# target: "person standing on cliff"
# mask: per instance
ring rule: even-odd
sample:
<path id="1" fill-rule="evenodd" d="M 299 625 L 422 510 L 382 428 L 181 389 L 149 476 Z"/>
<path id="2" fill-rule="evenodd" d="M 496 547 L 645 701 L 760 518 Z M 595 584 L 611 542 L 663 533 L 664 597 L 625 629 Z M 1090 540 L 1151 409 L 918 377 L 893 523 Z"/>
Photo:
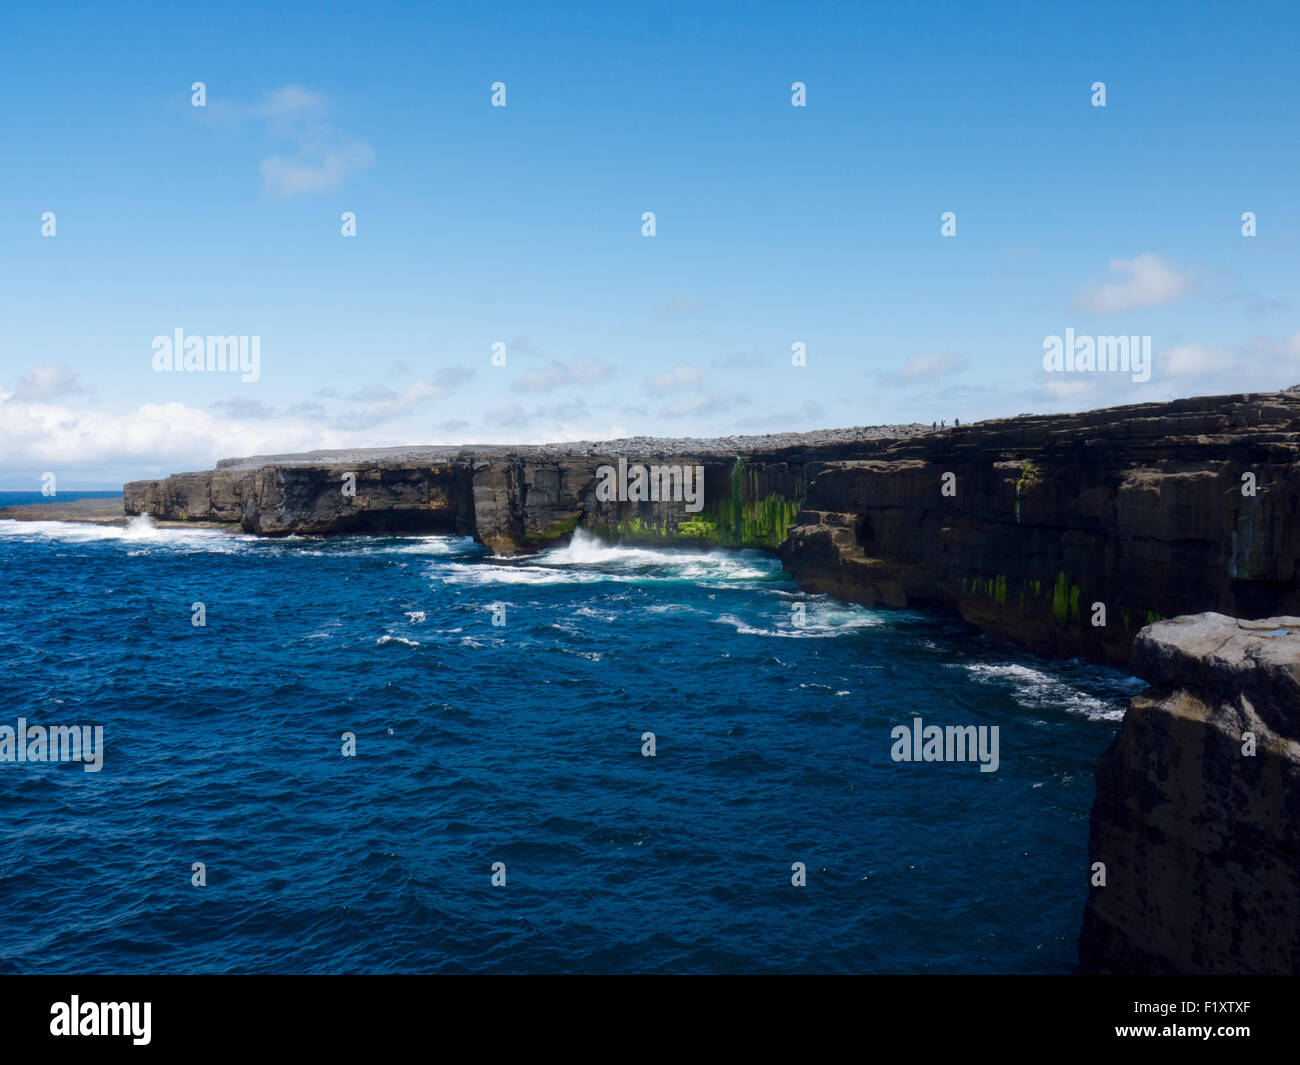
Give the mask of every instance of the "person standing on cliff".
<path id="1" fill-rule="evenodd" d="M 959 419 L 955 417 L 954 421 L 954 425 L 955 427 L 959 427 L 960 423 Z"/>

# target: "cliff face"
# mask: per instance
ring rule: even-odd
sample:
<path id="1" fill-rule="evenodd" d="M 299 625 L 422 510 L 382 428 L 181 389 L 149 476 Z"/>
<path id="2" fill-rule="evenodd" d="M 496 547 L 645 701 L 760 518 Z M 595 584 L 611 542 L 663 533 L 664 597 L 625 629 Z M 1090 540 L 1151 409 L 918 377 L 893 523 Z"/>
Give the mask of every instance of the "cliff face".
<path id="1" fill-rule="evenodd" d="M 1162 617 L 1207 610 L 1247 617 L 1300 612 L 1297 560 L 1300 549 L 1300 395 L 1274 394 L 1193 399 L 1065 415 L 1000 420 L 898 442 L 877 459 L 829 463 L 817 473 L 804 506 L 781 549 L 782 560 L 803 587 L 871 605 L 939 604 L 956 610 L 979 629 L 1046 654 L 1084 657 L 1126 665 L 1137 630 Z"/>
<path id="2" fill-rule="evenodd" d="M 705 441 L 648 439 L 526 447 L 410 448 L 227 460 L 213 470 L 126 485 L 125 510 L 165 519 L 231 521 L 256 534 L 421 531 L 472 535 L 498 553 L 528 551 L 563 542 L 580 526 L 601 536 L 651 544 L 688 543 L 775 549 L 802 587 L 869 604 L 934 604 L 954 609 L 981 630 L 1045 653 L 1127 664 L 1137 630 L 1159 618 L 1210 610 L 1247 618 L 1300 612 L 1300 393 L 1199 398 L 1065 415 L 1025 416 L 935 432 L 911 426 Z M 597 471 L 620 463 L 703 469 L 704 493 L 698 509 L 669 499 L 603 499 Z M 342 491 L 348 474 L 354 474 L 355 496 Z"/>
<path id="3" fill-rule="evenodd" d="M 1155 624 L 1138 634 L 1133 668 L 1153 686 L 1133 699 L 1118 737 L 1098 763 L 1089 860 L 1105 866 L 1105 886 L 1091 886 L 1080 941 L 1080 967 L 1085 972 L 1164 973 L 1300 973 L 1300 617 L 1280 617 L 1249 623 L 1209 612 Z"/>
<path id="4" fill-rule="evenodd" d="M 875 455 L 900 438 L 923 430 L 918 425 L 716 440 L 635 440 L 528 447 L 400 448 L 222 460 L 217 469 L 126 484 L 124 505 L 128 514 L 147 513 L 161 520 L 228 521 L 261 535 L 391 532 L 457 533 L 471 535 L 500 554 L 527 552 L 566 541 L 579 525 L 600 536 L 653 544 L 689 543 L 776 549 L 801 505 L 813 471 L 833 458 Z M 687 476 L 691 489 L 703 484 L 697 505 L 688 505 L 679 490 L 674 498 L 609 497 L 599 492 L 602 466 L 618 471 L 638 467 L 663 469 L 670 485 Z"/>

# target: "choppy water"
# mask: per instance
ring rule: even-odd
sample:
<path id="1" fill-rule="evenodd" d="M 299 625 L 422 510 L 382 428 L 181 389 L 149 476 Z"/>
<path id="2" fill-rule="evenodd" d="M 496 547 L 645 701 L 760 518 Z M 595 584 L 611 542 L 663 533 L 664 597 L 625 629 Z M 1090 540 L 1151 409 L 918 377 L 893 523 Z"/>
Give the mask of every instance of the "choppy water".
<path id="1" fill-rule="evenodd" d="M 775 560 L 756 553 L 617 549 L 586 540 L 527 559 L 496 559 L 468 540 L 443 537 L 262 540 L 210 531 L 156 530 L 143 519 L 124 529 L 0 521 L 0 679 L 5 697 L 0 724 L 103 724 L 105 766 L 0 763 L 0 971 L 672 971 L 1059 972 L 1071 968 L 1086 889 L 1086 841 L 1094 762 L 1112 737 L 1134 679 L 1089 665 L 1048 662 L 982 638 L 942 614 L 870 610 L 800 593 Z M 891 761 L 890 729 L 917 716 L 932 724 L 1000 725 L 1000 767 Z M 807 863 L 807 887 L 790 885 L 794 861 Z M 207 886 L 191 887 L 192 862 L 206 863 Z M 643 732 L 657 734 L 657 757 L 641 756 Z M 356 758 L 341 756 L 342 733 L 356 734 Z M 492 863 L 506 863 L 506 887 L 491 886 Z M 205 604 L 207 627 L 191 625 L 193 603 Z M 504 604 L 506 625 L 493 626 L 493 604 Z"/>

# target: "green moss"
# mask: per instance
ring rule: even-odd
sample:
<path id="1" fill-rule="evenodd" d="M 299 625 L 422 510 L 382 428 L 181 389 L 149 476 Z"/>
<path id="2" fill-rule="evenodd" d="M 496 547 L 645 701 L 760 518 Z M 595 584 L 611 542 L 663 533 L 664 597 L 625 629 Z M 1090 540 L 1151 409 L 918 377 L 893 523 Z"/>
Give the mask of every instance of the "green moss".
<path id="1" fill-rule="evenodd" d="M 1007 596 L 1007 581 L 1005 575 L 998 575 L 995 587 L 995 598 L 998 605 L 1001 606 L 1005 605 Z"/>
<path id="2" fill-rule="evenodd" d="M 677 531 L 682 535 L 695 538 L 713 540 L 717 535 L 717 524 L 704 519 L 693 519 L 680 523 Z"/>
<path id="3" fill-rule="evenodd" d="M 629 542 L 668 543 L 679 541 L 729 547 L 750 547 L 774 550 L 780 545 L 801 509 L 806 489 L 801 478 L 794 483 L 795 495 L 789 497 L 776 491 L 761 495 L 761 470 L 750 466 L 744 456 L 738 456 L 730 470 L 730 491 L 723 495 L 705 493 L 705 505 L 699 512 L 682 514 L 679 520 L 653 521 L 634 511 L 612 528 L 596 529 L 597 534 Z"/>
<path id="4" fill-rule="evenodd" d="M 581 514 L 575 514 L 571 518 L 555 523 L 536 532 L 525 536 L 520 541 L 523 545 L 530 546 L 544 545 L 572 534 L 576 529 L 581 519 Z"/>
<path id="5" fill-rule="evenodd" d="M 740 455 L 734 462 L 731 473 L 731 491 L 727 497 L 707 501 L 704 510 L 676 526 L 676 535 L 696 539 L 702 538 L 721 546 L 775 548 L 784 540 L 802 505 L 803 487 L 800 483 L 797 497 L 789 497 L 779 493 L 769 493 L 760 497 L 760 471 L 749 466 L 745 457 Z"/>
<path id="6" fill-rule="evenodd" d="M 1040 470 L 1032 462 L 1026 464 L 1015 486 L 1015 498 L 1014 509 L 1015 519 L 1018 524 L 1021 519 L 1021 503 L 1022 493 L 1026 493 L 1031 485 L 1036 482 L 1040 474 Z"/>
<path id="7" fill-rule="evenodd" d="M 1068 586 L 1065 572 L 1058 573 L 1053 593 L 1053 614 L 1058 624 L 1063 625 L 1067 623 L 1069 615 L 1069 607 Z"/>

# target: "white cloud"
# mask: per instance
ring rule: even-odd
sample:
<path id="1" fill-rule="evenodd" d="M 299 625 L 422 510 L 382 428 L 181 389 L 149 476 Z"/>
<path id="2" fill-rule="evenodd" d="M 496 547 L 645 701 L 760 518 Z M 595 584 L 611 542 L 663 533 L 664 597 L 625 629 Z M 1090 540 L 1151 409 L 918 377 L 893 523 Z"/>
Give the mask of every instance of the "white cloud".
<path id="1" fill-rule="evenodd" d="M 260 167 L 265 186 L 272 194 L 283 197 L 338 188 L 350 177 L 367 169 L 374 162 L 374 152 L 367 143 L 354 141 L 339 148 L 319 153 L 304 153 L 290 159 L 276 154 L 263 160 Z"/>
<path id="2" fill-rule="evenodd" d="M 610 371 L 602 362 L 593 358 L 580 358 L 566 364 L 558 361 L 552 361 L 547 368 L 531 371 L 511 385 L 512 390 L 525 393 L 548 392 L 567 385 L 595 383 L 609 377 Z"/>
<path id="3" fill-rule="evenodd" d="M 699 302 L 686 295 L 681 293 L 677 293 L 666 303 L 653 309 L 653 317 L 655 321 L 660 322 L 676 315 L 686 316 L 694 313 L 699 310 Z"/>
<path id="4" fill-rule="evenodd" d="M 1191 342 L 1167 348 L 1158 343 L 1152 344 L 1150 381 L 1134 382 L 1131 373 L 1119 372 L 1048 373 L 1038 368 L 1031 397 L 1055 404 L 1057 409 L 1084 410 L 1129 403 L 1166 400 L 1181 397 L 1274 391 L 1300 382 L 1300 331 L 1282 338 L 1257 337 L 1238 345 L 1214 345 Z"/>
<path id="5" fill-rule="evenodd" d="M 742 418 L 736 423 L 739 428 L 754 430 L 766 430 L 775 432 L 798 431 L 808 426 L 810 422 L 824 421 L 826 414 L 824 409 L 817 401 L 809 400 L 802 403 L 797 410 L 787 410 Z"/>
<path id="6" fill-rule="evenodd" d="M 10 394 L 0 394 L 0 435 L 6 442 L 2 471 L 23 474 L 36 470 L 66 470 L 77 475 L 98 474 L 109 476 L 157 475 L 212 467 L 217 459 L 248 454 L 356 446 L 366 442 L 353 435 L 322 429 L 318 421 L 223 418 L 181 403 L 147 404 L 128 414 L 115 414 L 41 403 L 23 403 Z"/>
<path id="7" fill-rule="evenodd" d="M 439 369 L 434 381 L 420 380 L 410 383 L 399 394 L 382 386 L 368 385 L 353 394 L 352 399 L 368 403 L 363 411 L 342 416 L 334 422 L 337 428 L 348 430 L 366 429 L 411 413 L 428 402 L 446 397 L 456 388 L 475 375 L 473 371 L 458 367 Z"/>
<path id="8" fill-rule="evenodd" d="M 1219 372 L 1235 363 L 1238 355 L 1233 348 L 1213 347 L 1197 344 L 1189 344 L 1167 350 L 1159 355 L 1157 362 L 1162 373 L 1167 376 L 1181 377 Z"/>
<path id="9" fill-rule="evenodd" d="M 900 370 L 883 376 L 883 380 L 890 385 L 902 386 L 935 380 L 964 369 L 966 364 L 965 360 L 959 356 L 948 354 L 922 354 L 909 357 Z"/>
<path id="10" fill-rule="evenodd" d="M 89 389 L 79 383 L 79 374 L 71 370 L 66 364 L 60 363 L 54 365 L 33 367 L 18 383 L 12 395 L 19 400 L 40 401 L 62 399 L 72 395 L 88 393 Z"/>
<path id="11" fill-rule="evenodd" d="M 1108 274 L 1095 280 L 1078 294 L 1077 304 L 1083 310 L 1098 314 L 1113 314 L 1127 311 L 1168 305 L 1185 297 L 1191 290 L 1190 279 L 1159 256 L 1144 252 L 1131 260 L 1115 258 L 1108 263 Z"/>
<path id="12" fill-rule="evenodd" d="M 727 397 L 720 389 L 705 393 L 700 393 L 682 398 L 660 409 L 660 416 L 666 418 L 679 418 L 724 413 L 731 408 L 734 399 Z"/>
<path id="13" fill-rule="evenodd" d="M 323 113 L 325 109 L 325 101 L 320 95 L 299 85 L 289 84 L 269 92 L 262 103 L 251 108 L 250 113 L 273 120 L 283 120 L 300 116 L 306 113 Z"/>
<path id="14" fill-rule="evenodd" d="M 648 378 L 646 384 L 651 391 L 660 393 L 683 390 L 693 387 L 699 383 L 705 375 L 704 369 L 698 366 L 682 364 L 667 373 L 654 375 Z"/>
<path id="15" fill-rule="evenodd" d="M 246 105 L 220 100 L 211 101 L 210 108 L 215 119 L 237 125 L 251 122 L 261 124 L 268 137 L 283 143 L 283 148 L 264 158 L 260 165 L 264 188 L 270 194 L 283 198 L 335 189 L 373 164 L 375 156 L 372 147 L 364 140 L 341 133 L 328 120 L 329 106 L 323 96 L 302 86 L 291 84 L 271 90 L 259 103 Z"/>

